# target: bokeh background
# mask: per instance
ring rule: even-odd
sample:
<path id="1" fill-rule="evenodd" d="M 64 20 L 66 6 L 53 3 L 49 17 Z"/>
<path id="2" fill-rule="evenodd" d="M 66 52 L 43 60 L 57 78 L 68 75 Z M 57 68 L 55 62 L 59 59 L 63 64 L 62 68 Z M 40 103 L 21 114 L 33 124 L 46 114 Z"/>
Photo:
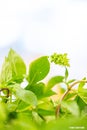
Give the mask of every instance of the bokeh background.
<path id="1" fill-rule="evenodd" d="M 71 66 L 69 70 L 70 72 L 70 78 L 82 78 L 87 75 L 87 0 L 0 0 L 0 66 L 2 65 L 3 59 L 8 52 L 11 47 L 15 50 L 22 56 L 26 63 L 27 63 L 37 57 L 44 55 L 50 55 L 54 53 L 54 52 L 61 53 L 68 53 L 68 54 L 70 61 Z M 64 73 L 62 68 L 55 68 L 53 67 L 51 74 L 55 75 L 56 74 Z"/>

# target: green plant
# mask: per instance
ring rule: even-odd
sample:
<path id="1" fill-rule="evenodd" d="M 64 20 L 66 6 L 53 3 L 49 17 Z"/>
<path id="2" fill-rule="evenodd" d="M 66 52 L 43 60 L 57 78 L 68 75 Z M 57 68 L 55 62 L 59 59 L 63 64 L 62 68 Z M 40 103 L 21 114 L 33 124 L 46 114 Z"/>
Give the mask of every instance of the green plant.
<path id="1" fill-rule="evenodd" d="M 83 80 L 79 80 L 73 79 L 69 80 L 69 76 L 68 67 L 70 66 L 69 61 L 69 60 L 66 53 L 64 54 L 59 54 L 55 53 L 51 56 L 43 56 L 35 60 L 30 63 L 28 73 L 27 72 L 27 68 L 23 60 L 14 50 L 10 49 L 8 55 L 5 59 L 4 63 L 3 63 L 0 75 L 0 129 L 4 130 L 5 129 L 10 130 L 8 129 L 14 130 L 18 129 L 23 130 L 29 129 L 33 130 L 42 129 L 52 129 L 50 130 L 57 129 L 67 129 L 78 128 L 79 129 L 84 128 L 82 129 L 87 129 L 86 121 L 87 117 L 87 89 L 85 85 L 87 82 L 86 78 L 81 79 Z M 59 65 L 65 68 L 65 71 L 63 76 L 59 75 L 51 77 L 47 83 L 44 83 L 43 80 L 48 74 L 50 70 L 50 65 L 53 61 L 55 65 Z M 53 87 L 61 83 L 61 87 L 57 86 L 62 91 L 61 96 L 58 96 L 58 99 L 54 100 L 52 96 L 54 95 L 58 95 L 59 93 L 53 91 Z M 62 87 L 62 83 L 66 85 L 66 89 Z M 22 87 L 22 85 L 24 82 L 26 86 Z M 76 88 L 73 87 L 76 86 Z"/>

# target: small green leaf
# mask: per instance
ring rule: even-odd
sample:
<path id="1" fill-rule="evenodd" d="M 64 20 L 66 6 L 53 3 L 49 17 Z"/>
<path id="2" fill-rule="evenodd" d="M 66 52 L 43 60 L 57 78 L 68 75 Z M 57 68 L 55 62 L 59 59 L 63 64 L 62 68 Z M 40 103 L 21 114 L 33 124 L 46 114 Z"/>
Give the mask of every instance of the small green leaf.
<path id="1" fill-rule="evenodd" d="M 53 77 L 48 81 L 47 86 L 47 90 L 48 90 L 55 86 L 56 84 L 61 83 L 63 82 L 64 76 L 55 76 Z"/>
<path id="2" fill-rule="evenodd" d="M 33 105 L 31 106 L 36 106 L 37 104 L 37 100 L 36 96 L 32 91 L 26 90 L 23 89 L 17 86 L 16 88 L 16 85 L 13 89 L 15 96 L 19 99 L 23 101 L 28 104 Z"/>
<path id="3" fill-rule="evenodd" d="M 67 82 L 69 84 L 75 81 L 77 79 L 72 79 Z"/>
<path id="4" fill-rule="evenodd" d="M 68 69 L 66 67 L 65 72 L 65 80 L 67 80 L 69 73 L 68 74 Z"/>
<path id="5" fill-rule="evenodd" d="M 84 82 L 81 82 L 78 87 L 78 92 L 82 91 L 85 84 Z M 83 80 L 86 80 L 86 78 L 83 78 Z"/>
<path id="6" fill-rule="evenodd" d="M 48 59 L 48 57 L 46 56 L 42 56 L 44 57 L 41 57 L 32 62 L 30 65 L 28 77 L 28 80 L 30 84 L 34 84 L 39 81 L 45 78 L 47 75 L 50 69 L 50 65 Z"/>

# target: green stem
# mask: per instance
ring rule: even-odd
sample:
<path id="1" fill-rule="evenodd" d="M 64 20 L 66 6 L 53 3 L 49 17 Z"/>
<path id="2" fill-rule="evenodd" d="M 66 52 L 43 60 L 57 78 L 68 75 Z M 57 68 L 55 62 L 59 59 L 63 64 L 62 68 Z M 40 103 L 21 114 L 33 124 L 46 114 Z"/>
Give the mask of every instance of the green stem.
<path id="1" fill-rule="evenodd" d="M 2 88 L 1 90 L 0 88 L 0 92 L 6 90 L 7 92 L 6 98 L 7 97 L 8 98 L 9 97 L 9 93 L 10 93 L 8 88 Z"/>
<path id="2" fill-rule="evenodd" d="M 2 88 L 1 87 L 0 92 L 6 90 L 7 92 L 6 98 L 8 98 L 10 96 L 10 92 L 8 88 Z M 5 103 L 7 103 L 8 100 L 6 99 Z"/>

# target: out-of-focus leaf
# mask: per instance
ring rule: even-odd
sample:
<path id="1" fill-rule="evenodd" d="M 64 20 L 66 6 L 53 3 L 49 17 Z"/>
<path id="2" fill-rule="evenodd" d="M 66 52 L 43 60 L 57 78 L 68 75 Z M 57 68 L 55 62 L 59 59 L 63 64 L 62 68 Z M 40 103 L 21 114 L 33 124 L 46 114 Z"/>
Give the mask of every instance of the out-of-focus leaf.
<path id="1" fill-rule="evenodd" d="M 17 106 L 16 102 L 11 102 L 13 103 L 10 102 L 8 103 L 7 104 L 7 108 L 9 112 L 15 111 L 17 107 Z"/>
<path id="2" fill-rule="evenodd" d="M 78 94 L 83 101 L 87 104 L 87 89 L 83 89 L 82 91 L 78 93 Z"/>
<path id="3" fill-rule="evenodd" d="M 87 107 L 87 104 L 84 102 L 80 96 L 76 96 L 75 102 L 76 101 L 79 107 L 80 111 L 84 111 Z"/>
<path id="4" fill-rule="evenodd" d="M 78 92 L 81 92 L 82 91 L 85 84 L 84 82 L 81 82 L 78 87 Z M 86 78 L 83 78 L 83 80 L 86 80 Z"/>
<path id="5" fill-rule="evenodd" d="M 68 93 L 64 99 L 65 100 L 70 100 L 76 97 L 77 93 L 75 92 L 71 92 L 73 93 Z"/>
<path id="6" fill-rule="evenodd" d="M 44 97 L 49 97 L 54 95 L 57 94 L 57 93 L 52 90 L 49 90 L 44 93 Z"/>
<path id="7" fill-rule="evenodd" d="M 63 82 L 64 76 L 55 76 L 53 77 L 49 80 L 47 84 L 47 88 L 46 89 L 48 90 L 55 86 L 56 84 L 61 83 Z"/>
<path id="8" fill-rule="evenodd" d="M 63 101 L 62 103 L 62 107 L 66 108 L 71 114 L 78 117 L 80 114 L 79 108 L 76 102 L 74 101 L 65 101 L 67 102 Z"/>
<path id="9" fill-rule="evenodd" d="M 17 88 L 15 85 L 14 89 L 14 93 L 17 98 L 23 101 L 28 104 L 33 105 L 31 106 L 36 106 L 37 104 L 37 98 L 35 94 L 31 91 L 27 90 L 25 90 L 17 86 Z"/>
<path id="10" fill-rule="evenodd" d="M 38 109 L 37 113 L 38 111 L 38 114 L 45 116 L 54 115 L 55 113 L 55 111 L 42 109 Z"/>
<path id="11" fill-rule="evenodd" d="M 81 82 L 78 87 L 78 94 L 83 101 L 87 104 L 87 88 L 83 87 L 85 86 L 85 83 L 83 82 Z M 86 78 L 82 79 L 85 80 L 86 80 Z"/>
<path id="12" fill-rule="evenodd" d="M 43 120 L 40 115 L 39 117 L 39 114 L 37 112 L 33 111 L 32 111 L 33 121 L 34 121 L 38 124 L 39 124 L 40 126 L 43 121 Z"/>
<path id="13" fill-rule="evenodd" d="M 0 103 L 0 123 L 6 120 L 7 116 L 7 110 L 5 109 L 7 109 L 4 103 Z"/>
<path id="14" fill-rule="evenodd" d="M 18 104 L 16 111 L 18 112 L 22 112 L 27 110 L 28 109 L 29 111 L 29 104 L 21 100 Z"/>
<path id="15" fill-rule="evenodd" d="M 54 108 L 53 103 L 50 101 L 48 100 L 42 103 L 38 104 L 38 109 L 50 110 L 51 111 L 52 110 L 53 112 Z"/>

